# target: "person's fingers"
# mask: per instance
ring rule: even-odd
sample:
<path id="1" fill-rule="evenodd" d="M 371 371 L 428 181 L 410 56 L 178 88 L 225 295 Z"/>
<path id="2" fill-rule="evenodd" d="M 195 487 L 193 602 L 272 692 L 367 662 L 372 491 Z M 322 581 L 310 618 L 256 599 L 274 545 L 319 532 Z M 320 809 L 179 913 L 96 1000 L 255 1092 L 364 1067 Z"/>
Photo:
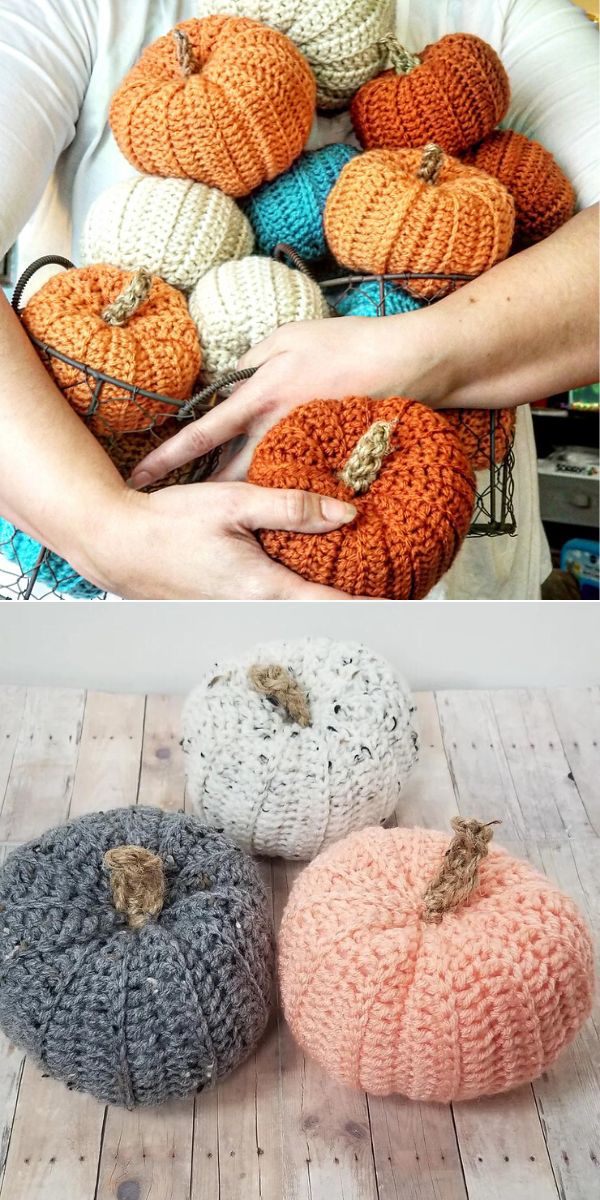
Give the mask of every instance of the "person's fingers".
<path id="1" fill-rule="evenodd" d="M 246 480 L 248 472 L 256 447 L 260 441 L 259 437 L 247 438 L 245 443 L 237 452 L 233 453 L 225 464 L 217 470 L 211 478 L 215 482 L 237 482 Z"/>
<path id="2" fill-rule="evenodd" d="M 184 465 L 204 455 L 233 438 L 244 433 L 248 417 L 248 411 L 245 399 L 236 395 L 228 398 L 200 419 L 188 425 L 173 437 L 151 451 L 135 468 L 128 482 L 131 487 L 140 488 L 159 480 L 176 468 Z"/>
<path id="3" fill-rule="evenodd" d="M 308 601 L 326 602 L 335 601 L 350 601 L 358 598 L 333 588 L 309 582 L 288 568 L 272 559 L 260 548 L 257 541 L 252 545 L 249 561 L 250 568 L 245 579 L 251 579 L 250 592 L 245 599 Z"/>
<path id="4" fill-rule="evenodd" d="M 237 369 L 254 368 L 259 368 L 269 362 L 273 357 L 282 352 L 280 332 L 281 326 L 266 337 L 251 347 L 240 358 L 237 363 Z"/>
<path id="5" fill-rule="evenodd" d="M 283 530 L 307 533 L 321 533 L 328 532 L 350 522 L 355 518 L 357 509 L 352 505 L 337 499 L 299 490 L 266 488 L 242 483 L 223 484 L 222 503 L 222 518 L 229 527 L 255 531 L 259 529 Z"/>

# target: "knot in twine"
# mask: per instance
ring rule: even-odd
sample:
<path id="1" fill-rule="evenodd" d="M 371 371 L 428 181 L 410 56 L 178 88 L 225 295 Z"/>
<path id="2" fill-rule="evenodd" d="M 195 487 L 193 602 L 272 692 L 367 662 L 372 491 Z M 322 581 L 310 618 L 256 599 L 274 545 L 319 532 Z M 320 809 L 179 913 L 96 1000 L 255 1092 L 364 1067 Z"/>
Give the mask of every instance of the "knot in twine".
<path id="1" fill-rule="evenodd" d="M 492 826 L 500 824 L 498 820 L 483 824 L 474 819 L 454 817 L 451 822 L 455 835 L 446 852 L 438 873 L 430 883 L 423 896 L 423 919 L 428 922 L 439 923 L 445 913 L 458 907 L 469 898 L 477 884 L 479 863 L 488 855 L 488 844 L 493 836 Z"/>
<path id="2" fill-rule="evenodd" d="M 114 326 L 123 326 L 137 310 L 146 299 L 152 286 L 152 275 L 144 269 L 140 269 L 132 277 L 128 285 L 102 313 L 102 319 L 108 324 Z"/>
<path id="3" fill-rule="evenodd" d="M 417 177 L 424 182 L 436 185 L 444 160 L 444 152 L 440 146 L 432 142 L 426 144 L 423 149 L 421 162 L 417 173 Z"/>
<path id="4" fill-rule="evenodd" d="M 396 421 L 385 421 L 381 420 L 373 423 L 359 440 L 338 478 L 355 493 L 364 493 L 378 476 L 385 457 L 392 452 L 391 439 L 392 431 Z"/>
<path id="5" fill-rule="evenodd" d="M 308 698 L 290 672 L 282 664 L 253 664 L 248 671 L 248 677 L 251 685 L 255 691 L 266 696 L 272 701 L 280 704 L 286 711 L 290 718 L 302 727 L 308 727 L 311 723 L 310 707 Z"/>
<path id="6" fill-rule="evenodd" d="M 398 73 L 404 75 L 408 74 L 417 67 L 421 65 L 421 59 L 417 56 L 407 51 L 393 34 L 388 34 L 379 41 L 378 45 L 386 62 L 389 63 L 389 66 Z"/>
<path id="7" fill-rule="evenodd" d="M 186 33 L 182 29 L 175 28 L 172 33 L 176 48 L 177 60 L 179 66 L 184 77 L 188 77 L 197 71 L 197 66 L 189 39 Z"/>
<path id="8" fill-rule="evenodd" d="M 166 887 L 165 877 L 161 857 L 142 847 L 130 845 L 123 845 L 109 850 L 104 857 L 104 865 L 109 871 L 113 903 L 118 912 L 123 913 L 127 918 L 130 928 L 137 930 L 143 927 L 152 917 L 156 917 L 161 911 L 164 903 Z"/>

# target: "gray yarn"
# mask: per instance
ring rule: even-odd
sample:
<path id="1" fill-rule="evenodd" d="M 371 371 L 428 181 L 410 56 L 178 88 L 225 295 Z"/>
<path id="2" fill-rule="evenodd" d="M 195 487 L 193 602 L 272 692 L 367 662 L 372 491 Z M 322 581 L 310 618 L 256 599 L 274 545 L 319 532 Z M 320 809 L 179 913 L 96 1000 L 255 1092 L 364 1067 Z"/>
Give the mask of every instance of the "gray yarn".
<path id="1" fill-rule="evenodd" d="M 10 1039 L 31 1054 L 52 1075 L 102 1101 L 121 1105 L 154 1104 L 207 1087 L 242 1062 L 253 1050 L 264 1031 L 270 1011 L 274 969 L 274 935 L 270 905 L 255 863 L 221 834 L 188 815 L 139 806 L 83 816 L 12 852 L 0 870 L 0 1026 Z M 127 844 L 145 847 L 161 856 L 168 885 L 162 913 L 134 932 L 113 905 L 109 876 L 102 859 L 109 848 Z"/>

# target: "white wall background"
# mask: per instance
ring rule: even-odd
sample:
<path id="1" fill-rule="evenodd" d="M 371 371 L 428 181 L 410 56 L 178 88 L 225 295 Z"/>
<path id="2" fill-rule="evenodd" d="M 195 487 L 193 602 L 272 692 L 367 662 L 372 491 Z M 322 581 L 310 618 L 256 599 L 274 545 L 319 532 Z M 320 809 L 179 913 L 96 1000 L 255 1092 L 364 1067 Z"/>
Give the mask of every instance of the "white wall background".
<path id="1" fill-rule="evenodd" d="M 185 692 L 214 660 L 268 639 L 312 635 L 363 640 L 399 667 L 415 689 L 580 686 L 600 683 L 600 626 L 598 607 L 593 603 L 365 603 L 330 604 L 256 603 L 103 603 L 42 605 L 7 601 L 0 606 L 0 683 L 85 688 L 118 691 Z"/>

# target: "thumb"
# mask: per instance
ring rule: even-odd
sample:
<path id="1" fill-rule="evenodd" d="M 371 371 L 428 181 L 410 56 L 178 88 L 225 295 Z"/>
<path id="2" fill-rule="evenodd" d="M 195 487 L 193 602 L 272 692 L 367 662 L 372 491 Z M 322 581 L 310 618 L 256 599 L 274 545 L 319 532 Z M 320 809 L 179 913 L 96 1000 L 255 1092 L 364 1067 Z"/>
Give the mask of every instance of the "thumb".
<path id="1" fill-rule="evenodd" d="M 283 530 L 306 533 L 326 533 L 352 521 L 356 516 L 357 510 L 353 505 L 334 498 L 299 490 L 273 489 L 242 483 L 228 485 L 237 498 L 233 507 L 234 517 L 230 523 L 235 527 L 252 531 L 260 529 Z"/>

